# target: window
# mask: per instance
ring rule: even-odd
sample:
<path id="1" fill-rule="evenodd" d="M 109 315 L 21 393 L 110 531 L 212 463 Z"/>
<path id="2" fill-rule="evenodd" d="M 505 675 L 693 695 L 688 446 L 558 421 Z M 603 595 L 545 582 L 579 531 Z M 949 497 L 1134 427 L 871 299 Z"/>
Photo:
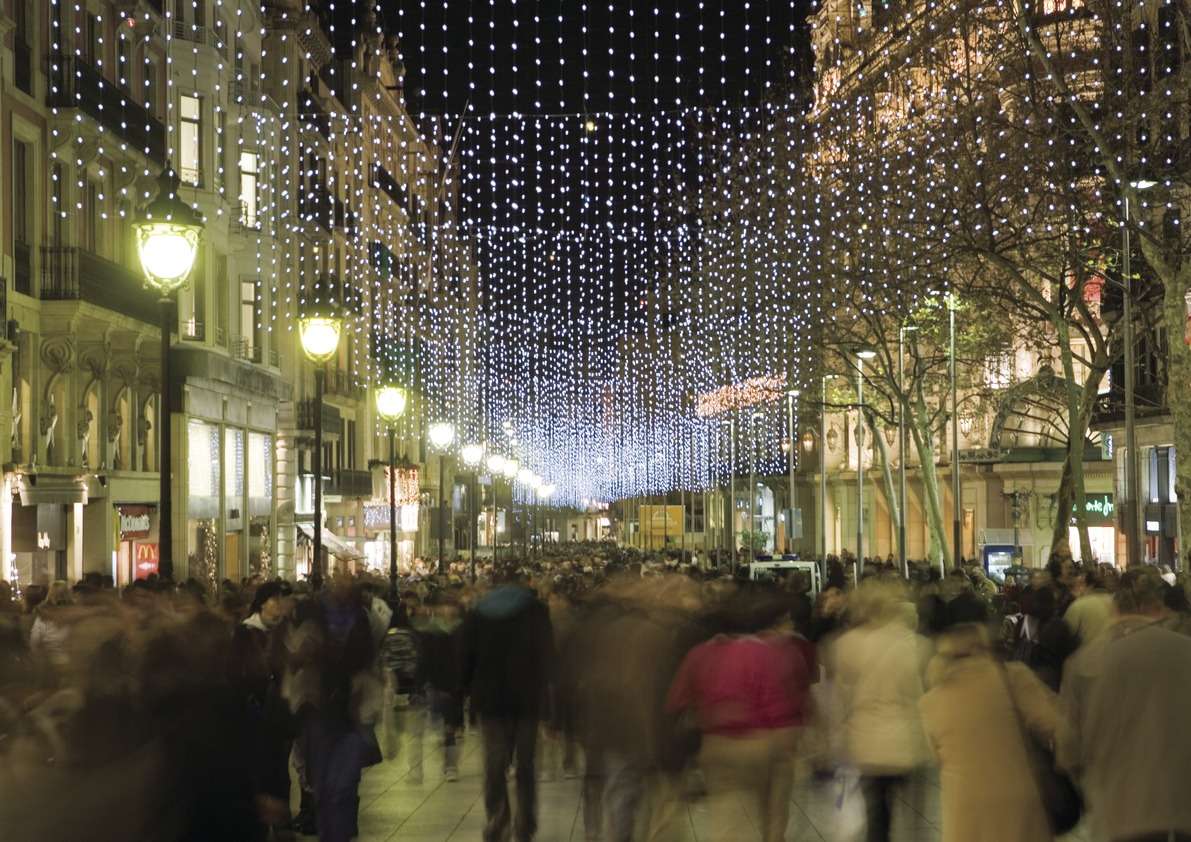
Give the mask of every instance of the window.
<path id="1" fill-rule="evenodd" d="M 14 37 L 15 81 L 17 88 L 27 94 L 33 94 L 32 81 L 33 55 L 32 46 L 35 42 L 33 27 L 33 18 L 29 10 L 30 0 L 15 0 L 14 13 L 15 33 Z"/>
<path id="2" fill-rule="evenodd" d="M 194 95 L 183 94 L 180 98 L 180 128 L 179 151 L 181 165 L 179 175 L 181 182 L 194 186 L 201 186 L 201 99 Z"/>
<path id="3" fill-rule="evenodd" d="M 99 234 L 100 230 L 101 194 L 99 186 L 95 181 L 87 180 L 86 187 L 84 205 L 82 241 L 81 245 L 88 251 L 97 252 L 100 240 Z"/>
<path id="4" fill-rule="evenodd" d="M 61 246 L 65 244 L 65 223 L 66 213 L 64 205 L 64 172 L 61 163 L 55 163 L 52 168 L 51 176 L 52 220 L 52 228 L 51 232 L 54 246 Z"/>
<path id="5" fill-rule="evenodd" d="M 117 44 L 117 56 L 116 79 L 119 87 L 125 91 L 129 91 L 131 86 L 132 70 L 130 59 L 130 43 L 121 31 Z"/>
<path id="6" fill-rule="evenodd" d="M 205 272 L 201 271 L 203 267 L 198 265 L 191 278 L 191 313 L 190 318 L 185 326 L 184 334 L 189 338 L 201 341 L 205 336 L 205 323 L 206 291 Z"/>
<path id="7" fill-rule="evenodd" d="M 81 34 L 82 42 L 78 47 L 78 51 L 83 60 L 93 65 L 98 65 L 102 63 L 102 57 L 101 46 L 99 42 L 101 35 L 100 25 L 96 16 L 88 12 L 85 16 L 84 26 Z"/>
<path id="8" fill-rule="evenodd" d="M 28 144 L 16 139 L 13 144 L 12 201 L 14 249 L 14 282 L 16 291 L 26 294 L 32 294 L 32 214 L 30 206 L 31 196 L 30 186 L 31 174 L 30 170 L 31 152 Z"/>
<path id="9" fill-rule="evenodd" d="M 14 239 L 19 243 L 30 243 L 30 235 L 29 182 L 29 144 L 18 140 L 13 143 L 13 213 Z"/>
<path id="10" fill-rule="evenodd" d="M 257 303 L 257 284 L 254 280 L 240 280 L 240 333 L 245 359 L 256 359 L 260 345 L 260 338 L 258 334 Z"/>
<path id="11" fill-rule="evenodd" d="M 245 227 L 254 229 L 259 227 L 258 211 L 258 161 L 256 153 L 242 152 L 240 156 L 240 221 Z"/>
<path id="12" fill-rule="evenodd" d="M 227 267 L 227 255 L 217 254 L 216 260 L 214 281 L 215 287 L 215 310 L 214 317 L 216 342 L 222 346 L 227 347 L 227 317 L 229 305 L 229 297 Z"/>

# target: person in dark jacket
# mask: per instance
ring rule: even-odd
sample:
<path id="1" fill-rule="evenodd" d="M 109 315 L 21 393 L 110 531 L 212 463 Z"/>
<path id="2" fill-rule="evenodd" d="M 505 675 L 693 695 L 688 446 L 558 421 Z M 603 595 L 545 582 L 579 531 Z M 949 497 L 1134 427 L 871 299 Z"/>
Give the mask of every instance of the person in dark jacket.
<path id="1" fill-rule="evenodd" d="M 483 836 L 485 842 L 503 842 L 512 821 L 517 842 L 530 842 L 536 833 L 536 797 L 535 754 L 539 722 L 549 711 L 554 654 L 553 632 L 547 607 L 530 588 L 513 577 L 505 577 L 505 583 L 484 596 L 467 616 L 463 629 L 463 684 L 481 721 L 484 750 L 484 792 L 487 821 Z M 518 806 L 515 822 L 511 818 L 506 773 L 515 762 Z"/>
<path id="2" fill-rule="evenodd" d="M 275 580 L 261 585 L 257 588 L 246 619 L 236 627 L 233 642 L 235 654 L 234 664 L 252 737 L 252 776 L 263 820 L 270 825 L 280 825 L 289 820 L 289 757 L 297 726 L 282 695 L 282 680 L 285 669 L 285 636 L 288 630 L 287 618 L 291 610 L 288 584 Z"/>

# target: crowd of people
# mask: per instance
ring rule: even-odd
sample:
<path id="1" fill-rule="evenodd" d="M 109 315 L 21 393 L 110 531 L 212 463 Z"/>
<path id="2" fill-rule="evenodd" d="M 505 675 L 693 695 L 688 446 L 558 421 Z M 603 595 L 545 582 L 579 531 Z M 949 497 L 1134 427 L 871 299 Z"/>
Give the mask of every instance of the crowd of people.
<path id="1" fill-rule="evenodd" d="M 1180 797 L 1191 748 L 1179 719 L 1191 703 L 1191 622 L 1184 583 L 1153 568 L 1083 569 L 1064 560 L 1001 585 L 973 565 L 908 579 L 892 564 L 849 565 L 832 558 L 820 592 L 801 574 L 761 583 L 675 555 L 645 555 L 606 544 L 557 546 L 545 557 L 476 565 L 404 578 L 394 592 L 388 580 L 339 572 L 317 591 L 278 580 L 225 582 L 212 593 L 197 583 L 142 580 L 120 591 L 99 576 L 25 589 L 18 598 L 0 582 L 0 827 L 10 840 L 258 840 L 302 833 L 340 842 L 358 836 L 359 786 L 367 769 L 387 758 L 408 768 L 407 781 L 420 784 L 430 768 L 424 745 L 440 751 L 447 786 L 458 780 L 464 735 L 483 744 L 484 842 L 535 839 L 539 778 L 574 777 L 580 789 L 587 840 L 666 840 L 688 799 L 705 799 L 712 841 L 746 839 L 737 816 L 743 798 L 764 842 L 785 840 L 795 776 L 812 774 L 831 795 L 837 839 L 889 840 L 902 793 L 933 766 L 940 777 L 943 839 L 953 842 L 1053 839 L 1083 817 L 1097 839 L 1124 842 L 1191 839 L 1191 801 Z"/>

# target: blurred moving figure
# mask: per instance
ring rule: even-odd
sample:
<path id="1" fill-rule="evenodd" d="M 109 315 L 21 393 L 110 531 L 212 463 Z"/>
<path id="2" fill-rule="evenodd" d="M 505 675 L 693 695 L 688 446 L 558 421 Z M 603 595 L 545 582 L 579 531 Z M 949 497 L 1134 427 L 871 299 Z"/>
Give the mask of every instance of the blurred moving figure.
<path id="1" fill-rule="evenodd" d="M 785 837 L 793 780 L 793 759 L 800 727 L 805 723 L 811 674 L 803 654 L 805 641 L 796 641 L 792 633 L 789 600 L 775 595 L 749 596 L 750 605 L 729 608 L 723 625 L 731 631 L 695 647 L 685 658 L 671 688 L 666 708 L 672 715 L 692 709 L 703 737 L 698 762 L 707 782 L 711 841 L 741 840 L 740 798 L 748 799 L 758 816 L 763 842 L 781 842 Z"/>
<path id="2" fill-rule="evenodd" d="M 1052 745 L 1059 718 L 1057 697 L 1022 663 L 999 664 L 995 659 L 982 605 L 955 600 L 949 605 L 947 627 L 938 637 L 936 653 L 928 668 L 929 691 L 919 703 L 927 736 L 941 769 L 943 842 L 1048 842 L 1053 836 L 1031 765 L 1023 725 L 1043 745 Z"/>
<path id="3" fill-rule="evenodd" d="M 554 650 L 552 628 L 547 607 L 532 590 L 514 576 L 479 600 L 465 620 L 463 632 L 463 680 L 480 720 L 484 752 L 484 796 L 487 819 L 483 837 L 486 842 L 504 842 L 512 822 L 516 842 L 531 842 L 536 832 L 536 797 L 535 756 L 538 727 L 549 709 Z M 518 806 L 515 821 L 511 815 L 506 777 L 508 768 L 515 762 Z"/>
<path id="4" fill-rule="evenodd" d="M 1114 599 L 1118 617 L 1110 627 L 1071 659 L 1064 676 L 1062 699 L 1068 720 L 1059 737 L 1058 762 L 1082 781 L 1091 810 L 1109 842 L 1160 842 L 1191 840 L 1191 802 L 1186 793 L 1186 774 L 1191 765 L 1191 731 L 1182 724 L 1191 705 L 1191 638 L 1167 628 L 1170 619 L 1164 602 L 1166 587 L 1155 568 L 1142 566 L 1124 572 Z"/>
<path id="5" fill-rule="evenodd" d="M 923 677 L 927 641 L 915 632 L 917 621 L 913 604 L 906 602 L 899 581 L 869 579 L 851 594 L 848 611 L 853 626 L 832 645 L 830 657 L 834 679 L 844 759 L 861 773 L 869 842 L 888 842 L 891 832 L 894 791 L 926 758 L 926 746 L 917 705 L 924 692 Z"/>
<path id="6" fill-rule="evenodd" d="M 563 720 L 583 746 L 585 762 L 583 801 L 585 833 L 588 840 L 607 838 L 612 842 L 630 842 L 643 801 L 649 806 L 649 838 L 663 831 L 677 807 L 679 775 L 698 747 L 665 709 L 666 695 L 686 651 L 706 636 L 692 614 L 651 593 L 649 585 L 638 579 L 636 584 L 618 585 L 616 592 L 601 594 L 586 605 L 560 647 L 560 691 Z"/>

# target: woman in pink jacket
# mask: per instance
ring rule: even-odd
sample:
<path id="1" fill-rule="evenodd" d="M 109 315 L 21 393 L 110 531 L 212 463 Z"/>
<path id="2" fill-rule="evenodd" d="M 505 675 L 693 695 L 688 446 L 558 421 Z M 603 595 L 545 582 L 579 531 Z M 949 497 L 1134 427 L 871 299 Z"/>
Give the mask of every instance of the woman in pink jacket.
<path id="1" fill-rule="evenodd" d="M 799 731 L 808 716 L 809 687 L 813 679 L 813 650 L 792 632 L 789 601 L 777 594 L 767 594 L 759 598 L 754 595 L 732 613 L 723 626 L 731 630 L 691 649 L 683 662 L 668 693 L 667 710 L 672 713 L 693 712 L 703 738 L 698 761 L 708 787 L 711 841 L 742 840 L 749 821 L 738 812 L 741 799 L 751 801 L 760 820 L 762 842 L 780 842 L 785 836 L 793 778 L 792 761 Z"/>

